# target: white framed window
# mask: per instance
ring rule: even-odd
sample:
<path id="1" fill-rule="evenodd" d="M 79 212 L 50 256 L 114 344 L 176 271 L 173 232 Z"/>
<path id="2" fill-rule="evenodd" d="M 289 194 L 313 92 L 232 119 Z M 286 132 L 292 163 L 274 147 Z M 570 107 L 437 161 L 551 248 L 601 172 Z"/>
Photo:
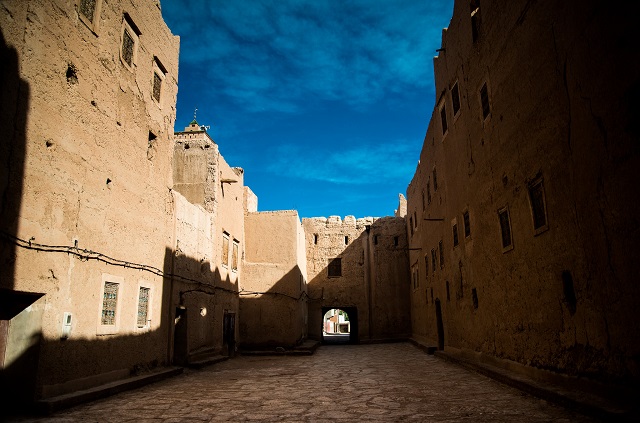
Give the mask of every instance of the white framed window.
<path id="1" fill-rule="evenodd" d="M 97 335 L 105 335 L 114 334 L 118 332 L 120 324 L 121 312 L 121 306 L 122 302 L 121 297 L 124 284 L 124 279 L 118 276 L 107 274 L 102 274 L 100 297 L 99 315 L 97 331 Z"/>
<path id="2" fill-rule="evenodd" d="M 142 329 L 147 330 L 151 327 L 152 313 L 152 303 L 153 291 L 151 286 L 144 281 L 140 281 L 138 285 L 138 299 L 137 303 L 136 326 L 137 329 Z"/>
<path id="3" fill-rule="evenodd" d="M 77 6 L 78 11 L 78 15 L 80 19 L 92 32 L 97 33 L 102 4 L 102 0 L 79 0 Z"/>
<path id="4" fill-rule="evenodd" d="M 137 54 L 139 39 L 141 33 L 133 21 L 127 13 L 124 13 L 122 25 L 120 56 L 122 62 L 129 70 L 133 71 L 137 61 Z"/>

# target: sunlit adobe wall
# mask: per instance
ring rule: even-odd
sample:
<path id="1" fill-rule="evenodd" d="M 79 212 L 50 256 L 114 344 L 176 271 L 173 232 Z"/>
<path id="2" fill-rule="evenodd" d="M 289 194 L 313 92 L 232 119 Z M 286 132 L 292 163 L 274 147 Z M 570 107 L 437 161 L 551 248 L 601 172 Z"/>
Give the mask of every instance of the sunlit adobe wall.
<path id="1" fill-rule="evenodd" d="M 170 193 L 172 142 L 177 82 L 179 40 L 166 27 L 156 3 L 116 1 L 96 1 L 95 15 L 77 9 L 78 2 L 33 0 L 7 3 L 0 12 L 0 20 L 5 43 L 18 51 L 17 71 L 24 82 L 20 120 L 24 120 L 23 136 L 13 138 L 10 154 L 2 158 L 12 173 L 9 193 L 21 181 L 20 196 L 11 194 L 16 223 L 10 234 L 20 246 L 14 250 L 12 275 L 2 274 L 2 286 L 11 290 L 45 294 L 11 321 L 7 349 L 12 361 L 4 364 L 22 380 L 33 378 L 30 396 L 45 397 L 80 389 L 159 366 L 167 361 L 167 326 L 165 281 L 162 276 L 172 243 L 173 203 Z M 113 302 L 113 319 L 103 320 L 103 301 L 106 282 L 118 286 L 107 294 Z M 141 289 L 147 289 L 145 320 L 139 325 Z M 124 31 L 131 37 L 130 56 L 122 54 Z M 155 74 L 161 80 L 154 90 Z M 24 166 L 9 166 L 23 161 Z"/>
<path id="2" fill-rule="evenodd" d="M 408 191 L 408 216 L 417 215 L 417 227 L 409 231 L 411 247 L 422 248 L 423 258 L 417 261 L 421 286 L 412 297 L 414 336 L 438 342 L 436 304 L 440 300 L 445 350 L 478 352 L 540 369 L 610 380 L 637 380 L 640 375 L 638 337 L 628 325 L 640 295 L 634 280 L 639 268 L 634 257 L 638 228 L 635 222 L 639 205 L 634 173 L 639 161 L 634 144 L 639 134 L 631 118 L 633 107 L 629 100 L 637 90 L 638 67 L 626 65 L 632 60 L 630 11 L 597 2 L 581 2 L 577 9 L 564 2 L 549 0 L 539 2 L 457 1 L 449 28 L 443 32 L 442 49 L 434 60 L 436 83 L 436 105 L 425 139 L 420 164 Z"/>

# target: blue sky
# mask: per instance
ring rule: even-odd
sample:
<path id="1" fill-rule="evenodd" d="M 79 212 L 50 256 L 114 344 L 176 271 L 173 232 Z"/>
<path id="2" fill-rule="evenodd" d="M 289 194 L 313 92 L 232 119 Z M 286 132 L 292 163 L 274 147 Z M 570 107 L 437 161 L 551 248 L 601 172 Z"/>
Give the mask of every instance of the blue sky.
<path id="1" fill-rule="evenodd" d="M 200 125 L 210 125 L 209 133 L 220 147 L 220 151 L 230 165 L 245 168 L 245 183 L 257 194 L 259 211 L 297 209 L 301 217 L 348 215 L 359 217 L 392 215 L 416 168 L 422 143 L 434 105 L 433 57 L 440 46 L 442 28 L 449 26 L 454 0 L 163 0 L 162 11 L 169 28 L 181 38 L 176 129 L 181 130 L 192 120 L 195 107 Z"/>

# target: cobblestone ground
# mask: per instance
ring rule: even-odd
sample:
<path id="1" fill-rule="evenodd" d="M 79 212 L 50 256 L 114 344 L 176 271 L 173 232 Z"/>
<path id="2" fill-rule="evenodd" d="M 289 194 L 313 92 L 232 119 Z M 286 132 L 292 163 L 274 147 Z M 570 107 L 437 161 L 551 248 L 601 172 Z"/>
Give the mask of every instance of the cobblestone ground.
<path id="1" fill-rule="evenodd" d="M 424 353 L 408 343 L 389 344 L 321 346 L 313 356 L 240 357 L 196 371 L 189 371 L 177 377 L 58 413 L 48 418 L 33 421 L 76 422 L 183 422 L 224 422 L 229 421 L 304 422 L 366 421 L 383 422 L 405 421 L 436 422 L 476 421 L 483 422 L 552 422 L 595 421 L 526 394 L 485 377 Z"/>

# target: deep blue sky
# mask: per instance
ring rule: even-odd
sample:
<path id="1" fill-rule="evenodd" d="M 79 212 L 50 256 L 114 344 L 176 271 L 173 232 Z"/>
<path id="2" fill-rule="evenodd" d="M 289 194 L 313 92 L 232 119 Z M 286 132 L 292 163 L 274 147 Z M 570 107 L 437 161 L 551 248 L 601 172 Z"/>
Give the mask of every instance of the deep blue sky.
<path id="1" fill-rule="evenodd" d="M 392 215 L 415 170 L 423 140 L 435 101 L 432 59 L 440 45 L 442 28 L 449 26 L 454 0 L 161 0 L 163 16 L 172 32 L 181 37 L 176 130 L 182 130 L 191 121 L 196 107 L 198 123 L 211 126 L 209 131 L 229 165 L 245 168 L 245 183 L 257 194 L 259 211 L 297 209 L 301 217 L 348 215 L 359 217 Z"/>

